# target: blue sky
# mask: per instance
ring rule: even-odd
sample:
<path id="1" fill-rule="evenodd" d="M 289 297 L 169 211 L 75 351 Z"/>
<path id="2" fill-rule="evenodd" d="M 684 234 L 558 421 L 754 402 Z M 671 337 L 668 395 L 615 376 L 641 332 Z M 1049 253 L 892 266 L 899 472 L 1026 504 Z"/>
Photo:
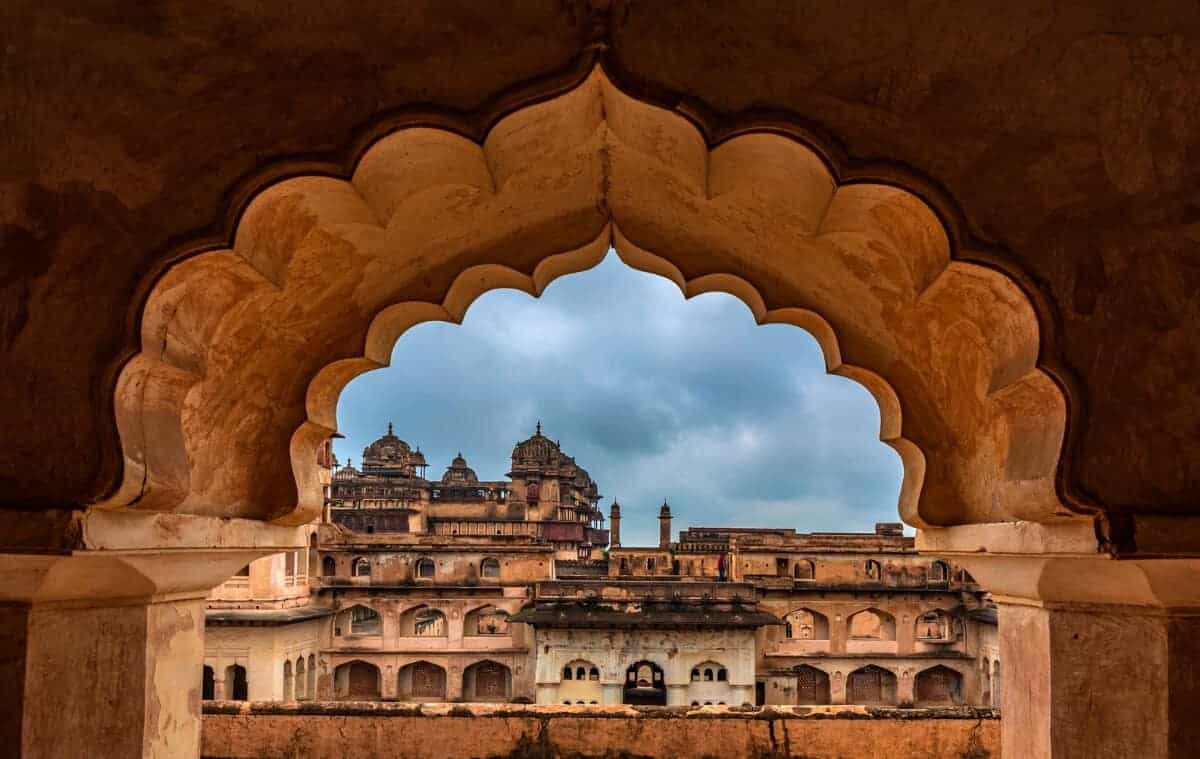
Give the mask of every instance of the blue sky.
<path id="1" fill-rule="evenodd" d="M 358 377 L 344 391 L 338 407 L 339 430 L 347 437 L 334 443 L 338 459 L 360 461 L 362 448 L 395 423 L 395 433 L 423 451 L 430 463 L 429 477 L 437 478 L 460 449 L 482 479 L 503 479 L 514 443 L 532 434 L 536 421 L 599 482 L 605 514 L 613 496 L 623 505 L 622 538 L 626 546 L 657 543 L 657 511 L 664 498 L 671 503 L 676 529 L 691 525 L 795 527 L 799 531 L 870 531 L 876 521 L 895 521 L 902 465 L 893 451 L 878 440 L 879 412 L 870 393 L 852 381 L 825 374 L 819 347 L 806 332 L 787 325 L 756 325 L 746 305 L 732 296 L 712 292 L 686 301 L 673 282 L 628 268 L 611 252 L 597 268 L 554 281 L 538 300 L 512 289 L 488 292 L 473 304 L 461 326 L 430 322 L 411 329 L 397 342 L 390 367 Z"/>

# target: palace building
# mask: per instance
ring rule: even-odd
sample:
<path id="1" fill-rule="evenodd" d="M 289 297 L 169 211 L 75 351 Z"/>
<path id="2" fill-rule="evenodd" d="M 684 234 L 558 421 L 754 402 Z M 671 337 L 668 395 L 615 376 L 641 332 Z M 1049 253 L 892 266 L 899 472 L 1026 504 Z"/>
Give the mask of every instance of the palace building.
<path id="1" fill-rule="evenodd" d="M 798 533 L 793 529 L 687 528 L 673 540 L 671 507 L 666 502 L 645 516 L 659 519 L 660 539 L 656 547 L 621 544 L 621 506 L 613 501 L 606 530 L 597 483 L 554 441 L 542 434 L 540 422 L 534 435 L 515 445 L 508 480 L 481 481 L 460 452 L 437 480 L 428 479 L 425 455 L 395 435 L 392 429 L 364 449 L 360 467 L 340 466 L 327 448 L 328 498 L 321 520 L 309 528 L 309 548 L 256 560 L 214 591 L 208 604 L 203 697 L 242 700 L 368 700 L 662 705 L 823 704 L 998 706 L 1001 698 L 995 609 L 967 572 L 951 563 L 919 556 L 899 524 L 879 524 L 873 533 Z"/>

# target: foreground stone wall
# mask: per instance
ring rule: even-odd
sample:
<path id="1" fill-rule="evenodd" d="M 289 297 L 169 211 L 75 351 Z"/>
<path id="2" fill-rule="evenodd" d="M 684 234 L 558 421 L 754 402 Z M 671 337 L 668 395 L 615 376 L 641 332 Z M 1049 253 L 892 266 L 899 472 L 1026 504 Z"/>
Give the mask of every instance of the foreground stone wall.
<path id="1" fill-rule="evenodd" d="M 995 711 L 966 708 L 929 710 L 869 709 L 858 707 L 772 707 L 756 709 L 721 707 L 639 710 L 629 706 L 589 707 L 495 705 L 422 705 L 358 702 L 285 704 L 210 702 L 205 704 L 202 756 L 207 759 L 562 759 L 673 757 L 677 759 L 853 759 L 882 756 L 900 759 L 997 759 L 1000 755 L 1000 722 Z"/>

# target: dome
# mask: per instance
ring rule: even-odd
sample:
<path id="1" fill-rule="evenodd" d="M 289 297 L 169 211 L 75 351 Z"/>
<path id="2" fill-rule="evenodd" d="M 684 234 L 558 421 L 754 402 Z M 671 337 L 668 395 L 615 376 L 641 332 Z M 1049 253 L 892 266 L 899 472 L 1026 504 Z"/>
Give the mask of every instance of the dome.
<path id="1" fill-rule="evenodd" d="M 384 470 L 412 476 L 416 466 L 424 466 L 424 456 L 418 452 L 414 454 L 409 444 L 394 434 L 392 425 L 389 421 L 386 435 L 382 436 L 364 448 L 362 460 L 363 471 Z"/>
<path id="2" fill-rule="evenodd" d="M 346 464 L 340 468 L 337 469 L 333 474 L 333 479 L 350 479 L 358 476 L 360 472 L 352 466 L 352 460 L 348 459 Z"/>
<path id="3" fill-rule="evenodd" d="M 445 471 L 442 478 L 442 483 L 455 484 L 478 484 L 478 479 L 474 470 L 469 467 L 465 459 L 460 451 Z"/>
<path id="4" fill-rule="evenodd" d="M 541 434 L 541 425 L 539 420 L 534 435 L 527 439 L 518 443 L 514 448 L 512 455 L 513 469 L 521 468 L 542 467 L 558 465 L 562 456 L 557 444 Z"/>

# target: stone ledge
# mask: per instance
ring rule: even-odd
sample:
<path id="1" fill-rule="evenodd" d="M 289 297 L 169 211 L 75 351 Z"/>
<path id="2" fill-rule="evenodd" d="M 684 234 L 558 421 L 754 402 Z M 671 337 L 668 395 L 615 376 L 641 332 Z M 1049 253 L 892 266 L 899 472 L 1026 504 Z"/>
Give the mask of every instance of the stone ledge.
<path id="1" fill-rule="evenodd" d="M 776 706 L 751 707 L 747 706 L 655 707 L 620 705 L 588 705 L 451 703 L 425 704 L 398 702 L 352 701 L 253 702 L 216 700 L 203 702 L 203 714 L 208 715 L 233 715 L 250 717 L 295 716 L 428 718 L 463 717 L 541 719 L 558 717 L 602 719 L 654 719 L 822 720 L 999 720 L 1000 712 L 996 709 L 965 706 L 921 708 L 878 707 L 852 705 Z"/>

